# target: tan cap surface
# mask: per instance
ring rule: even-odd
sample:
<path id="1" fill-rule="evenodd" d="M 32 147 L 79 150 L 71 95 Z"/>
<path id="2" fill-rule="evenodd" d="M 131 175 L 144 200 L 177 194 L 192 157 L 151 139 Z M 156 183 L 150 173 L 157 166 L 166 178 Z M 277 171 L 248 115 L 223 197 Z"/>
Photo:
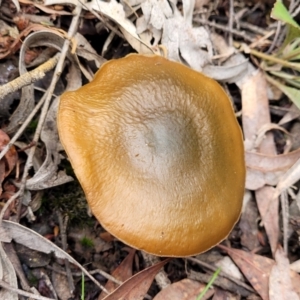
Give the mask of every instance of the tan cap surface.
<path id="1" fill-rule="evenodd" d="M 241 211 L 245 180 L 244 150 L 241 131 L 235 117 L 229 98 L 217 82 L 183 65 L 158 56 L 146 56 L 134 54 L 121 59 L 109 61 L 97 72 L 93 81 L 74 92 L 67 92 L 62 95 L 58 115 L 58 127 L 61 140 L 77 176 L 83 188 L 93 213 L 105 229 L 122 241 L 138 249 L 161 256 L 187 256 L 204 252 L 226 238 L 238 219 Z"/>

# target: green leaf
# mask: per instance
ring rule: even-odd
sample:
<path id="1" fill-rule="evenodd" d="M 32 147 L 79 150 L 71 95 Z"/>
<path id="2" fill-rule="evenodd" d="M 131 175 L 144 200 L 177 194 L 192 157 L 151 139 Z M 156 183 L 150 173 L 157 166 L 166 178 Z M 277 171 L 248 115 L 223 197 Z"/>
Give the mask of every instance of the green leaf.
<path id="1" fill-rule="evenodd" d="M 269 76 L 267 76 L 267 80 L 281 90 L 300 110 L 300 90 L 295 88 L 289 87 L 285 85 L 282 84 L 276 80 Z"/>
<path id="2" fill-rule="evenodd" d="M 299 26 L 297 27 L 292 26 L 288 24 L 286 24 L 287 28 L 287 33 L 284 41 L 282 47 L 284 47 L 294 40 L 300 36 L 300 31 Z"/>
<path id="3" fill-rule="evenodd" d="M 287 9 L 284 5 L 281 0 L 277 0 L 273 7 L 271 14 L 271 17 L 275 19 L 279 20 L 287 24 L 291 25 L 300 30 L 300 26 L 297 23 L 292 17 Z"/>
<path id="4" fill-rule="evenodd" d="M 291 74 L 283 71 L 270 71 L 271 74 L 278 77 L 282 78 L 286 80 L 288 79 L 289 80 L 294 80 L 300 82 L 300 77 L 296 75 Z"/>

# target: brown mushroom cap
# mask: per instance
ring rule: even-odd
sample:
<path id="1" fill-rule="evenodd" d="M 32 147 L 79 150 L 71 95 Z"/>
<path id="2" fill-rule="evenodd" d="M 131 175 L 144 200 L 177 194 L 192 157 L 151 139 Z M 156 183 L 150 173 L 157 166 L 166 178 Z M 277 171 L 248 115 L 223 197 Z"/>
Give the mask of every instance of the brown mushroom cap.
<path id="1" fill-rule="evenodd" d="M 58 127 L 61 140 L 77 176 L 83 188 L 92 211 L 103 227 L 123 242 L 131 246 L 159 256 L 187 256 L 204 252 L 225 239 L 237 221 L 241 211 L 245 180 L 244 152 L 241 131 L 235 117 L 229 98 L 217 82 L 183 65 L 158 56 L 148 56 L 133 54 L 117 60 L 112 60 L 104 64 L 96 74 L 92 82 L 73 92 L 67 92 L 62 95 L 58 115 Z"/>

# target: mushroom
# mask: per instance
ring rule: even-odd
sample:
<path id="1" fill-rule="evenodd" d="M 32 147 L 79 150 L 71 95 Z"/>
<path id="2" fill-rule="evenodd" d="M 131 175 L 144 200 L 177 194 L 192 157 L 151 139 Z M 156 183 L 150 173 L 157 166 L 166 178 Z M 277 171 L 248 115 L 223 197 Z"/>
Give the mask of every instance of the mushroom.
<path id="1" fill-rule="evenodd" d="M 211 248 L 227 237 L 240 216 L 245 182 L 245 167 L 242 135 L 229 98 L 217 82 L 179 63 L 170 61 L 162 57 L 132 54 L 125 57 L 105 63 L 96 74 L 93 80 L 76 91 L 67 92 L 62 95 L 58 113 L 58 128 L 61 141 L 85 194 L 92 212 L 106 230 L 123 242 L 133 247 L 159 256 L 180 257 L 198 254 Z"/>

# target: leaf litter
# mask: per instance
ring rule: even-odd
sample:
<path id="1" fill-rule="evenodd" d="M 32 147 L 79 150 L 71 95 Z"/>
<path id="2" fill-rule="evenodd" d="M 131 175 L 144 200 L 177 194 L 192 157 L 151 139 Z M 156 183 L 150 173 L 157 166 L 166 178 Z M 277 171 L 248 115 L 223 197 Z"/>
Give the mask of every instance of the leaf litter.
<path id="1" fill-rule="evenodd" d="M 234 283 L 247 288 L 254 293 L 249 284 L 262 299 L 299 299 L 299 275 L 293 269 L 299 272 L 299 233 L 297 219 L 300 225 L 300 195 L 298 191 L 300 172 L 300 150 L 292 147 L 293 140 L 288 136 L 292 126 L 299 123 L 299 41 L 294 33 L 297 26 L 297 1 L 291 1 L 290 10 L 284 10 L 278 0 L 272 12 L 273 16 L 286 23 L 289 30 L 283 48 L 274 35 L 275 20 L 270 21 L 267 17 L 272 6 L 267 3 L 258 6 L 253 3 L 239 5 L 237 1 L 229 1 L 228 6 L 222 6 L 216 2 L 149 0 L 106 1 L 94 0 L 87 3 L 73 0 L 46 0 L 42 3 L 22 0 L 2 3 L 0 10 L 6 17 L 2 21 L 0 36 L 0 64 L 10 56 L 18 57 L 19 76 L 17 81 L 6 81 L 0 89 L 0 116 L 5 118 L 0 123 L 0 199 L 2 208 L 0 218 L 0 239 L 2 244 L 19 243 L 26 247 L 55 257 L 58 272 L 52 271 L 53 287 L 45 267 L 38 277 L 41 285 L 26 291 L 37 299 L 57 297 L 55 289 L 59 290 L 59 299 L 70 297 L 80 297 L 78 291 L 68 293 L 68 287 L 59 284 L 58 273 L 67 286 L 68 280 L 63 268 L 65 259 L 73 265 L 72 273 L 81 270 L 90 281 L 93 288 L 86 291 L 86 299 L 98 299 L 99 290 L 112 293 L 104 299 L 142 299 L 152 297 L 157 299 L 194 299 L 209 280 L 212 271 L 229 255 L 244 276 Z M 102 245 L 104 251 L 95 251 L 95 241 L 100 238 L 89 235 L 77 255 L 76 260 L 55 244 L 61 245 L 59 235 L 53 233 L 57 220 L 42 212 L 44 202 L 55 186 L 63 186 L 74 179 L 68 172 L 56 129 L 56 114 L 60 91 L 54 95 L 57 80 L 67 90 L 76 89 L 93 78 L 94 73 L 106 60 L 126 55 L 134 50 L 139 53 L 152 53 L 165 55 L 226 84 L 231 95 L 244 133 L 247 171 L 245 203 L 240 222 L 229 236 L 227 243 L 230 247 L 220 246 L 220 257 L 200 268 L 195 268 L 195 262 L 185 263 L 181 260 L 163 261 L 147 269 L 139 271 L 143 262 L 133 250 L 114 273 L 115 265 L 104 265 L 113 258 L 112 246 L 117 253 L 121 253 L 120 243 L 114 240 L 107 246 Z M 0 298 L 17 299 L 17 294 L 22 292 L 18 285 L 15 269 L 0 243 L 0 287 Z M 226 274 L 234 274 L 229 264 L 223 262 L 221 276 L 206 298 L 223 299 L 236 296 L 234 290 L 224 283 Z M 121 284 L 115 291 L 101 284 L 110 276 L 103 271 L 93 277 L 80 264 L 91 263 L 94 268 L 98 265 L 116 277 L 114 288 Z M 165 272 L 173 282 L 159 292 L 159 284 L 153 284 L 154 277 L 165 263 Z M 44 75 L 54 68 L 52 81 L 46 90 L 41 90 L 35 82 L 46 80 Z M 271 84 L 283 92 L 270 107 Z M 267 13 L 256 21 L 264 22 L 264 34 L 260 29 L 261 24 L 251 24 L 252 13 Z M 49 223 L 40 234 L 30 230 L 31 224 L 23 218 L 36 222 L 42 227 Z M 95 33 L 104 39 L 99 46 L 93 34 L 85 36 L 79 32 L 93 32 L 96 27 Z M 30 49 L 37 50 L 31 67 L 26 64 Z M 89 261 L 85 261 L 80 252 L 85 247 L 91 247 Z M 288 214 L 296 200 L 298 207 L 290 223 Z M 23 282 L 28 283 L 28 271 L 18 269 L 18 276 L 24 271 Z M 17 103 L 10 95 L 21 90 L 21 97 Z M 207 262 L 215 256 L 212 250 L 207 253 Z M 101 227 L 93 227 L 103 237 L 105 233 Z M 268 47 L 275 49 L 273 53 L 266 54 Z M 198 26 L 199 17 L 205 26 Z M 228 25 L 231 18 L 236 18 L 232 25 Z M 249 37 L 256 42 L 249 45 Z M 193 280 L 188 276 L 189 272 L 194 274 Z M 232 46 L 228 46 L 227 40 L 233 41 Z M 14 221 L 2 221 L 3 217 Z M 76 254 L 69 245 L 70 253 Z M 32 207 L 33 200 L 39 202 Z M 73 16 L 71 23 L 67 16 Z"/>

